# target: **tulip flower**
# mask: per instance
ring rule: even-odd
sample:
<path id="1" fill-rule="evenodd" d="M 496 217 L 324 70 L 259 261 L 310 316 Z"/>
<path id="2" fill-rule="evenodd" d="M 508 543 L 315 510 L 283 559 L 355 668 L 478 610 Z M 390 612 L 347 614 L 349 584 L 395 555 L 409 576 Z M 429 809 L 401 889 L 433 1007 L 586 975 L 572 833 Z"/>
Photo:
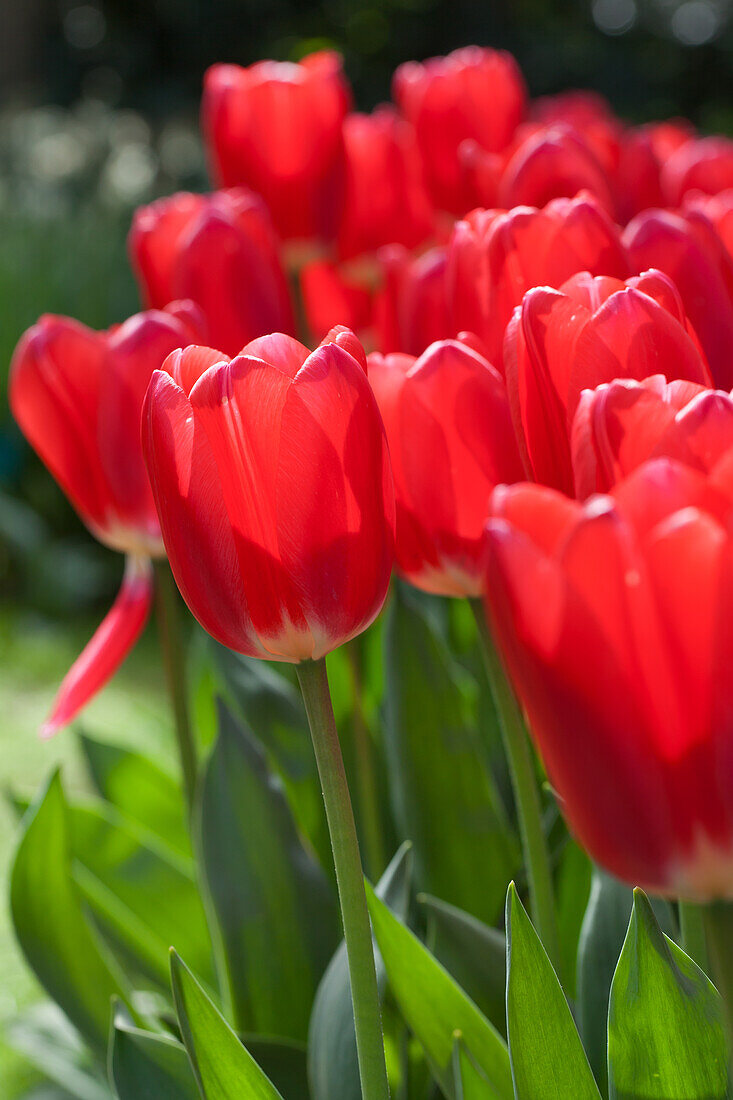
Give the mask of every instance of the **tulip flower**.
<path id="1" fill-rule="evenodd" d="M 462 342 L 446 340 L 432 344 L 419 358 L 401 354 L 369 356 L 369 375 L 384 420 L 393 468 L 397 511 L 396 565 L 410 582 L 426 591 L 449 596 L 478 596 L 482 590 L 482 531 L 490 492 L 497 483 L 517 481 L 524 475 L 516 444 L 503 379 L 485 358 Z"/>
<path id="2" fill-rule="evenodd" d="M 573 199 L 555 199 L 541 210 L 521 207 L 511 211 L 475 210 L 456 225 L 448 249 L 446 276 L 446 292 L 453 331 L 468 330 L 476 333 L 485 341 L 491 363 L 501 366 L 504 331 L 515 307 L 520 304 L 525 293 L 533 286 L 559 286 L 579 270 L 623 279 L 629 272 L 629 263 L 617 229 L 593 197 L 586 193 Z"/>
<path id="3" fill-rule="evenodd" d="M 144 396 L 152 374 L 174 348 L 200 338 L 203 321 L 193 302 L 174 302 L 164 311 L 154 310 L 137 315 L 106 332 L 96 332 L 67 317 L 44 316 L 24 334 L 14 354 L 10 374 L 9 394 L 12 411 L 27 439 L 49 469 L 93 535 L 104 544 L 128 556 L 122 587 L 116 602 L 64 680 L 41 734 L 47 737 L 69 723 L 112 676 L 136 642 L 147 620 L 152 596 L 151 558 L 165 556 L 156 509 L 143 459 L 140 437 L 140 416 Z"/>
<path id="4" fill-rule="evenodd" d="M 299 278 L 305 319 L 310 337 L 320 341 L 336 323 L 343 322 L 349 328 L 362 335 L 370 329 L 372 318 L 372 289 L 359 280 L 342 264 L 321 260 L 312 260 L 302 267 Z"/>
<path id="5" fill-rule="evenodd" d="M 278 333 L 250 342 L 234 360 L 208 348 L 193 347 L 174 353 L 153 377 L 143 413 L 143 444 L 171 569 L 187 604 L 202 626 L 224 645 L 251 656 L 294 662 L 319 658 L 366 628 L 379 612 L 386 595 L 393 558 L 394 501 L 391 472 L 381 418 L 361 361 L 358 340 L 337 333 L 312 352 L 290 337 Z"/>
<path id="6" fill-rule="evenodd" d="M 685 120 L 670 120 L 663 123 L 653 123 L 627 130 L 621 137 L 617 160 L 610 174 L 613 180 L 618 219 L 624 223 L 643 210 L 664 205 L 661 176 L 663 167 L 678 148 L 688 142 L 695 134 L 691 127 Z"/>
<path id="7" fill-rule="evenodd" d="M 605 211 L 613 217 L 615 202 L 607 176 L 593 149 L 583 136 L 567 125 L 556 124 L 550 127 L 538 128 L 518 146 L 504 167 L 497 187 L 496 206 L 508 209 L 518 206 L 544 206 L 554 198 L 573 197 L 581 190 L 589 191 Z"/>
<path id="8" fill-rule="evenodd" d="M 573 475 L 570 453 L 570 430 L 583 390 L 617 378 L 643 379 L 660 372 L 668 379 L 682 379 L 705 387 L 712 384 L 705 358 L 690 328 L 678 293 L 671 281 L 659 272 L 651 271 L 625 281 L 581 273 L 556 290 L 541 286 L 528 291 L 506 330 L 504 361 L 507 388 L 517 437 L 528 477 L 573 494 Z"/>
<path id="9" fill-rule="evenodd" d="M 205 74 L 201 112 L 203 133 L 215 182 L 218 187 L 246 186 L 261 195 L 267 204 L 278 232 L 285 240 L 332 242 L 337 233 L 343 203 L 345 166 L 342 128 L 351 97 L 338 54 L 325 51 L 310 55 L 298 63 L 262 61 L 245 68 L 231 64 L 215 64 Z"/>
<path id="10" fill-rule="evenodd" d="M 171 300 L 182 297 L 196 300 L 208 322 L 205 338 L 233 355 L 252 339 L 274 330 L 294 331 L 294 320 L 288 285 L 279 259 L 279 245 L 264 201 L 241 187 L 205 195 L 179 193 L 136 210 L 127 244 L 146 307 L 162 308 Z"/>
<path id="11" fill-rule="evenodd" d="M 710 221 L 697 210 L 678 212 L 651 210 L 641 213 L 629 223 L 622 237 L 632 264 L 639 271 L 653 266 L 664 272 L 672 279 L 679 291 L 688 317 L 704 349 L 715 385 L 726 390 L 733 386 L 733 358 L 730 353 L 733 342 L 733 262 Z"/>
<path id="12" fill-rule="evenodd" d="M 714 195 L 706 195 L 700 192 L 692 192 L 687 194 L 683 203 L 683 213 L 691 213 L 696 212 L 703 215 L 711 222 L 724 245 L 733 262 L 733 187 Z"/>
<path id="13" fill-rule="evenodd" d="M 346 170 L 345 202 L 338 237 L 339 254 L 343 259 L 373 252 L 382 246 L 397 243 L 412 249 L 424 242 L 433 232 L 434 212 L 425 187 L 422 167 L 413 129 L 392 107 L 382 105 L 370 115 L 355 113 L 348 115 L 344 123 Z"/>
<path id="14" fill-rule="evenodd" d="M 498 153 L 508 145 L 525 112 L 527 96 L 522 75 L 513 57 L 506 53 L 473 46 L 457 50 L 445 57 L 435 57 L 423 63 L 409 62 L 397 68 L 393 81 L 393 96 L 405 116 L 415 129 L 431 195 L 438 208 L 460 215 L 465 212 L 458 150 L 463 141 L 472 140 L 488 153 Z"/>
<path id="15" fill-rule="evenodd" d="M 585 90 L 575 90 L 550 96 L 540 97 L 532 102 L 531 119 L 543 127 L 560 126 L 569 127 L 582 138 L 591 150 L 605 173 L 612 173 L 617 162 L 623 127 L 607 100 L 597 93 Z"/>
<path id="16" fill-rule="evenodd" d="M 592 857 L 620 878 L 658 894 L 699 901 L 733 896 L 733 741 L 730 728 L 733 597 L 732 491 L 729 407 L 727 414 L 727 447 L 718 446 L 705 471 L 665 456 L 646 461 L 605 495 L 595 495 L 580 504 L 547 487 L 527 484 L 500 488 L 493 494 L 486 530 L 488 607 L 503 656 L 568 824 Z"/>
<path id="17" fill-rule="evenodd" d="M 418 356 L 434 341 L 448 338 L 456 334 L 449 320 L 446 297 L 446 252 L 441 246 L 431 249 L 415 258 L 399 245 L 381 250 L 379 257 L 383 272 L 383 282 L 374 299 L 373 314 L 377 345 L 382 353 L 401 352 Z"/>
<path id="18" fill-rule="evenodd" d="M 733 187 L 733 141 L 724 137 L 712 136 L 688 141 L 675 150 L 664 164 L 661 175 L 662 189 L 666 205 L 679 206 L 687 194 L 696 191 L 711 195 Z"/>

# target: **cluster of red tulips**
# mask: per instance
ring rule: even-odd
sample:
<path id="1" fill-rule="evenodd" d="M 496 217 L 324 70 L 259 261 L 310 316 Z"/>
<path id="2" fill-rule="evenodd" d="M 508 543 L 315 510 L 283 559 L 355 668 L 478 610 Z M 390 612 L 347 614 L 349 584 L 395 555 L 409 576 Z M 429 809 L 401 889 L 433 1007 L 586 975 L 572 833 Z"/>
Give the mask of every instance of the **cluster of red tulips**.
<path id="1" fill-rule="evenodd" d="M 128 244 L 145 311 L 102 333 L 63 317 L 43 317 L 20 340 L 12 366 L 10 400 L 20 426 L 96 538 L 128 557 L 117 603 L 66 678 L 44 732 L 68 724 L 125 658 L 145 624 L 153 589 L 151 559 L 167 556 L 179 589 L 198 622 L 223 645 L 248 656 L 297 663 L 312 724 L 324 724 L 322 686 L 307 670 L 372 624 L 386 601 L 392 570 L 426 593 L 483 602 L 489 665 L 496 645 L 565 819 L 591 857 L 621 879 L 659 895 L 702 903 L 733 898 L 733 334 L 733 140 L 700 136 L 682 119 L 628 127 L 592 92 L 531 100 L 512 56 L 470 46 L 444 58 L 402 65 L 394 76 L 392 105 L 357 114 L 337 55 L 321 52 L 294 64 L 216 65 L 206 74 L 201 119 L 215 191 L 166 197 L 135 212 Z M 334 836 L 355 1002 L 368 1003 L 357 911 Z M 364 1096 L 383 1097 L 373 1039 L 356 1014 Z M 530 814 L 515 761 L 511 760 L 520 814 Z M 324 792 L 331 764 L 321 757 Z"/>

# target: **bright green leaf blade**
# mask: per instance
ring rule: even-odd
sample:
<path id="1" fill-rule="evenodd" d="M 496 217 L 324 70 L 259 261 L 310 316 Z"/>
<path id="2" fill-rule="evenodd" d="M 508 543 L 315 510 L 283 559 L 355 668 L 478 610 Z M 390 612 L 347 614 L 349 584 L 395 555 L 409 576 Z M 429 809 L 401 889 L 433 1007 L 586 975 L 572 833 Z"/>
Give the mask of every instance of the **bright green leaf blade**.
<path id="1" fill-rule="evenodd" d="M 200 821 L 202 864 L 221 933 L 228 989 L 238 1031 L 305 1040 L 315 991 L 340 937 L 335 895 L 321 867 L 301 841 L 280 782 L 269 769 L 263 751 L 249 733 L 221 707 L 219 735 L 204 776 Z"/>
<path id="2" fill-rule="evenodd" d="M 313 1100 L 361 1100 L 361 1093 L 346 947 L 342 940 L 319 985 L 310 1022 L 308 1045 L 309 1076 Z M 407 916 L 411 870 L 411 852 L 408 845 L 403 845 L 389 865 L 376 889 L 377 895 L 405 921 Z M 386 972 L 378 950 L 375 954 L 378 984 L 381 996 L 386 984 Z"/>
<path id="3" fill-rule="evenodd" d="M 197 1100 L 198 1090 L 185 1048 L 171 1037 L 142 1030 L 136 1027 L 126 1012 L 118 1008 L 114 1014 L 108 1056 L 109 1078 L 120 1100 Z"/>
<path id="4" fill-rule="evenodd" d="M 143 974 L 152 977 L 167 989 L 169 968 L 168 954 L 171 944 L 186 954 L 203 978 L 211 984 L 214 980 L 210 938 L 204 909 L 193 874 L 192 863 L 157 842 L 153 835 L 142 830 L 104 803 L 88 803 L 70 807 L 71 845 L 76 862 L 74 875 L 101 929 L 130 956 L 131 963 Z"/>
<path id="5" fill-rule="evenodd" d="M 505 1035 L 506 942 L 503 932 L 484 924 L 475 917 L 448 903 L 428 895 L 422 895 L 417 899 L 426 907 L 428 922 L 428 942 L 433 953 L 498 1030 Z"/>
<path id="6" fill-rule="evenodd" d="M 593 867 L 588 855 L 575 841 L 569 838 L 564 846 L 558 867 L 556 893 L 557 920 L 564 989 L 571 1001 L 577 997 L 577 963 L 579 939 L 590 895 Z"/>
<path id="7" fill-rule="evenodd" d="M 507 949 L 507 980 L 506 1003 L 509 1052 L 516 1100 L 556 1100 L 560 1097 L 571 1097 L 575 1100 L 599 1100 L 600 1095 L 585 1054 L 566 999 L 551 963 L 512 883 L 508 889 L 506 911 Z"/>
<path id="8" fill-rule="evenodd" d="M 475 685 L 472 700 L 463 688 L 471 679 L 451 656 L 445 644 L 421 610 L 397 588 L 388 612 L 385 639 L 387 717 L 385 739 L 395 818 L 400 835 L 414 843 L 418 887 L 453 902 L 491 925 L 500 912 L 508 879 L 517 871 L 518 847 L 493 782 L 476 728 Z"/>
<path id="9" fill-rule="evenodd" d="M 609 996 L 613 977 L 628 928 L 633 900 L 631 888 L 599 868 L 594 868 L 590 895 L 579 938 L 577 970 L 577 1014 L 579 1030 L 588 1059 L 603 1095 L 607 1095 L 607 1029 Z M 670 934 L 673 930 L 671 912 L 667 902 L 655 899 L 653 903 L 655 911 L 664 931 Z"/>
<path id="10" fill-rule="evenodd" d="M 609 1093 L 612 1100 L 717 1100 L 730 1096 L 727 1071 L 727 1043 L 722 1021 L 722 1002 L 713 985 L 696 964 L 661 931 L 649 901 L 642 891 L 636 889 L 629 927 L 613 980 L 609 1005 L 608 1044 Z"/>
<path id="11" fill-rule="evenodd" d="M 405 925 L 401 923 L 367 885 L 367 895 L 374 933 L 387 971 L 390 987 L 406 1023 L 422 1045 L 435 1077 L 447 1097 L 455 1098 L 452 1059 L 455 1031 L 461 1031 L 466 1045 L 491 1085 L 490 1100 L 511 1100 L 513 1092 L 507 1048 L 499 1034 L 447 972 Z"/>
<path id="12" fill-rule="evenodd" d="M 282 1096 L 269 1080 L 180 958 L 172 951 L 171 958 L 171 975 L 173 994 L 183 1039 L 203 1100 L 282 1100 Z"/>
<path id="13" fill-rule="evenodd" d="M 186 819 L 185 805 L 181 789 L 174 779 L 156 763 L 147 757 L 120 746 L 98 741 L 82 734 L 79 739 L 94 785 L 103 798 L 119 809 L 124 815 L 148 829 L 181 855 L 191 857 L 191 848 Z"/>
<path id="14" fill-rule="evenodd" d="M 457 1036 L 455 1040 L 453 1054 L 453 1069 L 456 1100 L 492 1100 L 494 1093 L 489 1082 L 465 1047 L 461 1037 Z"/>
<path id="15" fill-rule="evenodd" d="M 59 775 L 57 770 L 23 819 L 23 831 L 11 871 L 11 911 L 17 939 L 29 964 L 48 993 L 60 1006 L 93 1047 L 105 1050 L 109 1031 L 110 1002 L 113 995 L 125 999 L 123 981 L 86 918 L 78 891 L 71 876 L 68 812 Z"/>

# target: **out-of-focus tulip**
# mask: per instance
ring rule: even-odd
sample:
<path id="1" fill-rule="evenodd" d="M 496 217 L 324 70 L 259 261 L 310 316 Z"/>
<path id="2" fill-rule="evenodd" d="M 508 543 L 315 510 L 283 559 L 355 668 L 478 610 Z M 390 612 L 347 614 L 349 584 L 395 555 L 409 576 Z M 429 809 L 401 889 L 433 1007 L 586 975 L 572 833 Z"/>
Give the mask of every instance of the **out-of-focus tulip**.
<path id="1" fill-rule="evenodd" d="M 623 224 L 643 210 L 664 205 L 661 177 L 662 168 L 679 147 L 688 142 L 695 133 L 685 120 L 671 120 L 665 123 L 654 123 L 628 130 L 621 137 L 617 164 L 612 174 L 618 218 Z"/>
<path id="2" fill-rule="evenodd" d="M 338 329 L 313 353 L 290 337 L 278 333 L 252 342 L 232 361 L 212 349 L 192 347 L 172 355 L 151 382 L 143 414 L 143 444 L 171 568 L 186 602 L 203 627 L 224 645 L 249 655 L 293 662 L 320 657 L 365 629 L 379 612 L 387 592 L 394 552 L 394 492 L 384 429 L 355 335 Z"/>
<path id="3" fill-rule="evenodd" d="M 413 129 L 391 106 L 382 105 L 370 115 L 355 113 L 348 115 L 343 126 L 346 155 L 346 194 L 338 241 L 340 254 L 344 259 L 375 251 L 385 245 L 397 243 L 412 249 L 423 242 L 432 234 L 434 219 L 433 209 L 425 188 L 422 167 Z"/>
<path id="4" fill-rule="evenodd" d="M 629 274 L 629 262 L 617 228 L 592 196 L 585 193 L 573 199 L 556 199 L 542 209 L 522 207 L 509 211 L 477 209 L 456 224 L 448 249 L 446 288 L 449 315 L 453 331 L 468 330 L 475 332 L 485 341 L 491 362 L 501 365 L 504 332 L 515 307 L 520 304 L 526 291 L 535 286 L 559 286 L 578 271 L 624 278 Z"/>
<path id="5" fill-rule="evenodd" d="M 730 395 L 689 382 L 679 381 L 668 382 L 661 374 L 640 381 L 620 379 L 583 392 L 573 421 L 571 444 L 576 493 L 581 500 L 596 492 L 606 492 L 649 458 L 665 456 L 674 458 L 693 468 L 707 471 L 722 453 L 730 452 L 733 459 L 733 404 Z"/>
<path id="6" fill-rule="evenodd" d="M 185 297 L 197 301 L 208 323 L 206 339 L 233 355 L 253 338 L 274 330 L 293 332 L 293 313 L 287 281 L 280 262 L 277 239 L 266 206 L 258 196 L 241 187 L 207 194 L 179 193 L 136 210 L 128 241 L 130 255 L 146 306 L 159 309 L 175 298 Z"/>
<path id="7" fill-rule="evenodd" d="M 607 100 L 597 93 L 585 90 L 573 90 L 552 96 L 540 97 L 532 103 L 531 118 L 544 127 L 560 125 L 569 127 L 580 136 L 591 151 L 607 177 L 613 175 L 618 162 L 623 128 Z"/>
<path id="8" fill-rule="evenodd" d="M 733 386 L 733 262 L 710 221 L 696 209 L 686 213 L 652 210 L 640 214 L 629 223 L 622 237 L 635 270 L 655 267 L 664 272 L 673 280 L 679 291 L 687 314 L 703 347 L 715 385 L 726 390 Z"/>
<path id="9" fill-rule="evenodd" d="M 708 387 L 712 381 L 702 352 L 688 329 L 681 301 L 670 279 L 652 270 L 625 282 L 583 273 L 572 278 L 558 290 L 540 286 L 528 291 L 507 328 L 504 352 L 506 383 L 516 432 L 528 477 L 572 494 L 574 483 L 570 447 L 570 431 L 582 391 L 619 378 L 644 379 L 659 372 L 669 379 L 681 379 Z"/>
<path id="10" fill-rule="evenodd" d="M 508 145 L 525 112 L 527 95 L 522 75 L 513 57 L 507 53 L 471 46 L 454 51 L 445 57 L 436 57 L 422 63 L 410 62 L 402 65 L 396 70 L 393 82 L 393 95 L 404 114 L 414 127 L 426 170 L 428 184 L 433 200 L 439 208 L 460 215 L 466 210 L 463 199 L 458 148 L 464 140 L 471 139 L 487 152 L 498 152 Z"/>
<path id="11" fill-rule="evenodd" d="M 573 197 L 580 191 L 588 190 L 610 215 L 614 215 L 615 203 L 607 177 L 593 150 L 580 134 L 567 125 L 556 124 L 538 130 L 518 147 L 504 168 L 497 189 L 497 206 L 509 209 L 518 206 L 543 207 L 554 198 Z"/>
<path id="12" fill-rule="evenodd" d="M 714 195 L 706 195 L 700 192 L 691 192 L 687 194 L 683 203 L 683 213 L 697 212 L 703 214 L 713 225 L 733 262 L 733 187 Z"/>
<path id="13" fill-rule="evenodd" d="M 594 495 L 582 505 L 544 486 L 526 485 L 499 489 L 493 495 L 487 527 L 487 595 L 499 646 L 570 827 L 592 857 L 622 879 L 656 893 L 702 901 L 733 896 L 733 703 L 730 669 L 733 658 L 733 543 L 731 539 L 731 446 L 703 472 L 666 457 L 646 461 L 606 496 Z"/>
<path id="14" fill-rule="evenodd" d="M 692 191 L 698 191 L 711 195 L 733 187 L 733 141 L 719 136 L 711 136 L 688 141 L 675 150 L 664 165 L 661 174 L 662 191 L 665 203 L 671 206 L 679 206 L 685 195 Z"/>
<path id="15" fill-rule="evenodd" d="M 382 353 L 401 352 L 418 357 L 432 342 L 452 337 L 456 332 L 449 321 L 446 297 L 446 249 L 436 247 L 414 258 L 401 245 L 382 249 L 379 256 L 382 265 L 383 282 L 374 299 L 373 314 L 377 346 Z"/>
<path id="16" fill-rule="evenodd" d="M 419 358 L 401 354 L 369 357 L 369 375 L 382 413 L 390 449 L 394 477 L 397 512 L 396 557 L 398 568 L 412 583 L 426 591 L 448 596 L 478 596 L 482 591 L 482 532 L 490 492 L 497 483 L 516 481 L 524 475 L 515 440 L 503 380 L 486 359 L 464 343 L 448 340 L 432 344 Z"/>
<path id="17" fill-rule="evenodd" d="M 150 558 L 164 555 L 159 522 L 141 450 L 140 421 L 143 398 L 152 375 L 174 348 L 200 338 L 203 322 L 197 307 L 191 302 L 174 302 L 166 310 L 141 313 L 107 332 L 96 332 L 67 317 L 44 316 L 24 334 L 14 354 L 10 374 L 9 394 L 12 411 L 24 434 L 54 476 L 91 532 L 104 544 L 129 556 L 122 588 L 114 606 L 64 680 L 42 733 L 48 736 L 69 722 L 114 673 L 135 643 L 148 617 L 152 588 Z"/>
<path id="18" fill-rule="evenodd" d="M 368 282 L 361 281 L 343 265 L 323 260 L 314 260 L 304 265 L 299 276 L 305 318 L 310 338 L 320 341 L 335 323 L 343 323 L 349 328 L 361 335 L 370 328 L 372 313 L 372 292 Z"/>
<path id="19" fill-rule="evenodd" d="M 338 55 L 327 50 L 308 56 L 299 63 L 260 61 L 246 68 L 231 64 L 215 64 L 205 74 L 201 113 L 203 132 L 216 185 L 226 187 L 245 185 L 260 194 L 266 201 L 278 231 L 285 240 L 332 241 L 337 234 L 343 201 L 344 179 L 344 151 L 342 127 L 350 102 L 350 92 Z"/>

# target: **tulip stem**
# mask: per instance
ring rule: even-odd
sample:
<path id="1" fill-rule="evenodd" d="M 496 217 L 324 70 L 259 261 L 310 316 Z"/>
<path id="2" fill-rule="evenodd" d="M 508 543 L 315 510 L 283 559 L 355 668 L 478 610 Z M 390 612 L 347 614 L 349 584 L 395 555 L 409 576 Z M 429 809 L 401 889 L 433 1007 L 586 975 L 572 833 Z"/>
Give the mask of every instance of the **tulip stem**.
<path id="1" fill-rule="evenodd" d="M 712 902 L 702 908 L 702 913 L 711 965 L 711 976 L 723 1000 L 724 1020 L 727 1030 L 729 1046 L 729 1064 L 733 1050 L 733 905 L 725 902 Z"/>
<path id="2" fill-rule="evenodd" d="M 179 619 L 179 598 L 168 561 L 155 562 L 156 584 L 156 608 L 160 642 L 168 690 L 172 707 L 184 789 L 188 810 L 192 810 L 196 787 L 197 763 L 187 703 L 185 665 Z"/>
<path id="3" fill-rule="evenodd" d="M 550 857 L 542 821 L 542 808 L 530 745 L 521 711 L 504 671 L 486 620 L 484 609 L 480 599 L 470 599 L 470 603 L 476 619 L 485 666 L 509 767 L 518 815 L 524 860 L 528 879 L 531 916 L 537 932 L 559 977 L 561 962 Z"/>
<path id="4" fill-rule="evenodd" d="M 332 706 L 325 660 L 300 662 L 296 667 L 310 727 L 330 834 L 348 959 L 359 1068 L 363 1100 L 390 1100 L 371 929 L 366 900 L 362 867 L 354 818 Z"/>
<path id="5" fill-rule="evenodd" d="M 385 865 L 385 856 L 379 802 L 375 756 L 371 733 L 364 710 L 362 697 L 363 691 L 362 671 L 358 639 L 354 639 L 343 647 L 349 670 L 353 696 L 353 738 L 356 761 L 356 780 L 358 787 L 358 810 L 363 832 L 364 846 L 368 875 L 375 881 L 380 877 Z"/>
<path id="6" fill-rule="evenodd" d="M 684 950 L 704 971 L 708 972 L 709 964 L 704 916 L 700 905 L 680 900 L 678 905 L 681 936 L 681 944 Z"/>

